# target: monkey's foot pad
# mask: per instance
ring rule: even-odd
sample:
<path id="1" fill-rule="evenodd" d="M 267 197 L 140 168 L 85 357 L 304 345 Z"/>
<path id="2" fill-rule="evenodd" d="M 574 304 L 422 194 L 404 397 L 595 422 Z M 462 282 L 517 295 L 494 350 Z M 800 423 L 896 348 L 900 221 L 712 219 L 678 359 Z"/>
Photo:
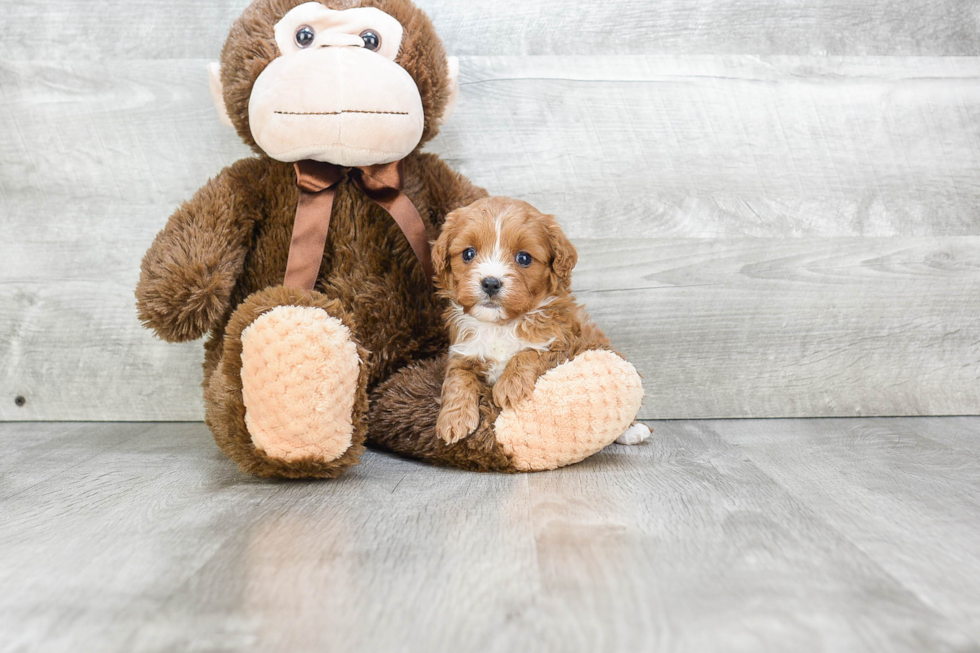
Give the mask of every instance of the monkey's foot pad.
<path id="1" fill-rule="evenodd" d="M 616 440 L 630 425 L 638 413 L 643 396 L 641 380 L 634 367 L 616 354 L 606 351 L 588 351 L 549 371 L 538 380 L 531 396 L 513 408 L 502 411 L 494 425 L 495 437 L 520 471 L 538 471 L 552 469 L 576 463 L 596 453 Z"/>
<path id="2" fill-rule="evenodd" d="M 242 334 L 242 378 L 246 425 L 256 447 L 269 457 L 289 462 L 312 458 L 324 463 L 340 457 L 351 445 L 353 430 L 352 415 L 357 389 L 360 360 L 356 347 L 346 326 L 323 310 L 315 307 L 281 306 L 259 316 Z"/>

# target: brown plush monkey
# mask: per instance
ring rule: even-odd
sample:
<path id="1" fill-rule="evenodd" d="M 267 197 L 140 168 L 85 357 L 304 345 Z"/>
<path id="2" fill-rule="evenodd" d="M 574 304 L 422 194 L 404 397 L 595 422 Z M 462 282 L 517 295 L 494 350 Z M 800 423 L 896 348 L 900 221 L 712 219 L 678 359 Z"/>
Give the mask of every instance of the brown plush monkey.
<path id="1" fill-rule="evenodd" d="M 255 0 L 233 26 L 218 65 L 211 65 L 212 89 L 221 116 L 257 154 L 225 169 L 172 216 L 144 257 L 137 294 L 140 319 L 164 339 L 178 343 L 208 335 L 204 365 L 206 420 L 220 448 L 246 472 L 266 477 L 335 477 L 357 462 L 366 442 L 424 460 L 478 470 L 523 471 L 552 468 L 580 461 L 615 440 L 635 417 L 643 392 L 634 367 L 610 351 L 587 351 L 541 377 L 531 397 L 520 406 L 501 412 L 485 397 L 480 428 L 459 442 L 448 446 L 434 433 L 447 344 L 439 303 L 429 284 L 428 241 L 434 240 L 447 213 L 487 195 L 434 156 L 419 151 L 449 114 L 455 101 L 457 65 L 448 58 L 428 18 L 408 0 Z"/>

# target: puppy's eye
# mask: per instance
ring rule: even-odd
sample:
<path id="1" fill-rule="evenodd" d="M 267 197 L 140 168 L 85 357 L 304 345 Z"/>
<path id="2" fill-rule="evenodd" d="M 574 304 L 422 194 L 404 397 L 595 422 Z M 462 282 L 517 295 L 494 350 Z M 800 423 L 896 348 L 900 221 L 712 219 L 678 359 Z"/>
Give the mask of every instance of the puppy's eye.
<path id="1" fill-rule="evenodd" d="M 313 43 L 316 35 L 314 29 L 308 26 L 302 26 L 296 31 L 295 38 L 296 44 L 301 48 L 307 48 Z"/>
<path id="2" fill-rule="evenodd" d="M 367 50 L 376 51 L 380 48 L 381 42 L 380 36 L 374 30 L 365 30 L 360 35 L 364 42 L 364 46 Z"/>
<path id="3" fill-rule="evenodd" d="M 530 266 L 534 259 L 527 252 L 521 251 L 516 256 L 516 261 L 519 266 L 526 268 Z"/>
<path id="4" fill-rule="evenodd" d="M 464 262 L 468 263 L 472 261 L 476 256 L 476 251 L 474 247 L 469 247 L 462 252 L 462 258 Z"/>

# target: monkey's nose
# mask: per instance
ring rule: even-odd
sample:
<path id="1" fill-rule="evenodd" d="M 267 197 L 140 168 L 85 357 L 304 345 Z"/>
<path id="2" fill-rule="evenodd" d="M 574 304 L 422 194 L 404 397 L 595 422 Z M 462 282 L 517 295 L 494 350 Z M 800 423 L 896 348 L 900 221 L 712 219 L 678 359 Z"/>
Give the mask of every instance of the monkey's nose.
<path id="1" fill-rule="evenodd" d="M 499 293 L 503 285 L 499 279 L 494 277 L 487 277 L 481 280 L 481 286 L 484 292 L 488 297 L 492 297 Z"/>

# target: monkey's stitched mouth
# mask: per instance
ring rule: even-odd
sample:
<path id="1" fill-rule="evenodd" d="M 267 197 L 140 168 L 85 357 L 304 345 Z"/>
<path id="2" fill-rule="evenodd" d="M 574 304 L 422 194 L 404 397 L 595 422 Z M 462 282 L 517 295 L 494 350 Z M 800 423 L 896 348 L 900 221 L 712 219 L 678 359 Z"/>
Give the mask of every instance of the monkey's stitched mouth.
<path id="1" fill-rule="evenodd" d="M 340 110 L 342 111 L 324 112 L 302 112 L 280 111 L 274 111 L 275 114 L 280 115 L 309 116 L 329 116 L 347 114 L 363 114 L 386 115 L 401 115 L 408 116 L 410 112 L 396 111 L 383 111 L 361 110 Z"/>

